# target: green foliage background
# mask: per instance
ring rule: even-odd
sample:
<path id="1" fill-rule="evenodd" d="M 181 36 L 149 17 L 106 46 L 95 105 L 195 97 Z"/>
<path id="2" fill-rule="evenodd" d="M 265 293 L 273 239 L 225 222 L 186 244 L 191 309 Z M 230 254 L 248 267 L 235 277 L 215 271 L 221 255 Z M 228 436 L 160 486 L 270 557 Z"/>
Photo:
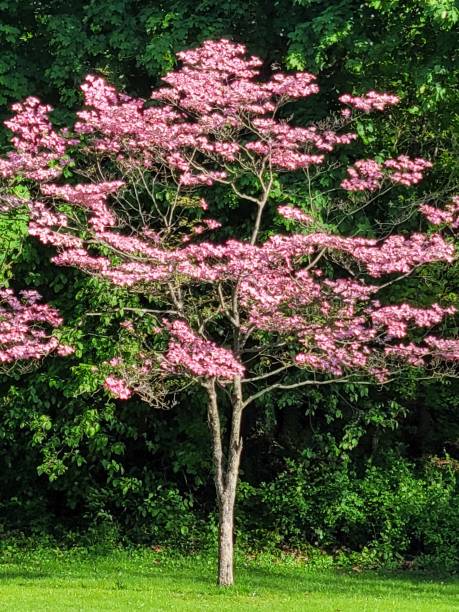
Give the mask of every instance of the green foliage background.
<path id="1" fill-rule="evenodd" d="M 114 0 L 110 2 L 45 0 L 37 2 L 0 0 L 0 105 L 5 118 L 12 102 L 33 94 L 57 107 L 52 119 L 58 124 L 69 122 L 80 101 L 79 84 L 88 72 L 100 73 L 130 94 L 145 95 L 175 63 L 174 53 L 210 38 L 226 37 L 243 42 L 264 60 L 267 74 L 273 66 L 317 72 L 322 91 L 317 101 L 295 108 L 295 122 L 319 119 L 335 107 L 338 94 L 373 89 L 396 91 L 402 102 L 387 120 L 364 118 L 358 127 L 361 142 L 348 155 L 401 154 L 424 155 L 435 162 L 435 169 L 410 198 L 416 200 L 430 194 L 443 200 L 457 188 L 458 67 L 456 38 L 459 10 L 453 0 L 343 0 L 331 3 L 323 0 L 166 1 Z M 179 405 L 168 411 L 155 411 L 140 402 L 117 403 L 102 394 L 91 367 L 116 353 L 123 307 L 136 306 L 136 298 L 74 271 L 57 269 L 49 264 L 49 253 L 26 236 L 26 220 L 17 216 L 0 219 L 0 283 L 38 288 L 65 315 L 67 336 L 78 351 L 69 359 L 49 358 L 34 371 L 0 378 L 0 526 L 5 530 L 62 532 L 110 524 L 125 537 L 148 543 L 168 542 L 181 547 L 200 546 L 212 533 L 214 504 L 205 409 L 199 395 L 183 397 Z M 382 391 L 357 389 L 350 386 L 272 396 L 246 416 L 246 445 L 240 493 L 239 539 L 247 545 L 297 547 L 309 545 L 364 552 L 371 561 L 390 563 L 414 556 L 420 563 L 453 566 L 459 557 L 457 539 L 448 536 L 459 528 L 457 477 L 459 453 L 458 383 L 414 383 L 414 379 Z M 457 301 L 458 269 L 444 269 L 418 283 L 408 284 L 398 299 Z M 376 222 L 396 218 L 408 197 L 401 192 L 382 200 L 376 209 L 346 221 L 341 229 L 369 232 Z M 294 203 L 305 198 L 305 184 L 292 180 L 280 186 Z M 234 203 L 221 193 L 219 212 L 223 220 Z M 7 150 L 7 132 L 2 130 L 0 144 Z"/>

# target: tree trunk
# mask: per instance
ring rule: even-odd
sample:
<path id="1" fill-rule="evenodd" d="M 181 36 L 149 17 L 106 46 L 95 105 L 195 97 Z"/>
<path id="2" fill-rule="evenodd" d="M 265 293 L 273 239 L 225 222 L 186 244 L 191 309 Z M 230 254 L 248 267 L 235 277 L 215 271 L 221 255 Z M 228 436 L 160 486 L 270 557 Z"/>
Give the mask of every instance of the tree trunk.
<path id="1" fill-rule="evenodd" d="M 221 489 L 217 488 L 217 494 L 219 510 L 219 540 L 218 544 L 219 548 L 218 569 L 218 585 L 223 586 L 231 586 L 234 581 L 233 573 L 234 525 L 234 518 L 235 502 L 240 459 L 242 447 L 242 441 L 237 438 L 231 441 L 228 450 L 227 469 L 223 479 L 222 493 L 218 494 Z M 236 418 L 238 433 L 240 422 L 240 414 Z M 233 432 L 235 419 L 233 414 Z"/>
<path id="2" fill-rule="evenodd" d="M 219 586 L 231 586 L 234 581 L 233 568 L 234 544 L 233 540 L 234 536 L 234 510 L 235 494 L 231 490 L 225 493 L 219 509 L 219 531 L 218 554 L 218 577 L 217 581 Z"/>
<path id="3" fill-rule="evenodd" d="M 237 483 L 239 471 L 240 458 L 242 450 L 242 441 L 240 433 L 243 407 L 242 403 L 240 381 L 236 379 L 235 384 L 236 391 L 233 400 L 230 437 L 226 455 L 226 462 L 222 442 L 222 436 L 216 389 L 214 380 L 206 386 L 209 398 L 208 407 L 208 419 L 212 437 L 212 443 L 214 470 L 214 476 L 219 512 L 218 568 L 217 585 L 222 586 L 231 586 L 234 582 L 234 574 L 233 570 L 234 560 L 234 514 Z"/>

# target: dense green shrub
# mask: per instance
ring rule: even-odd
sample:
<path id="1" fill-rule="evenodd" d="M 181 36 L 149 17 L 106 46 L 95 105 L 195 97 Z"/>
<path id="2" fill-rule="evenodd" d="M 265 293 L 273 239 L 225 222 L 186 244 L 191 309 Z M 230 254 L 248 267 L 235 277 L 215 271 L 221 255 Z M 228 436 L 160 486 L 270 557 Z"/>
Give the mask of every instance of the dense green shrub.
<path id="1" fill-rule="evenodd" d="M 372 563 L 391 565 L 414 561 L 417 566 L 459 569 L 459 488 L 457 463 L 449 459 L 432 459 L 418 469 L 410 462 L 391 452 L 380 464 L 370 461 L 359 471 L 348 459 L 336 465 L 308 460 L 287 462 L 286 469 L 273 480 L 254 488 L 244 483 L 241 487 L 239 518 L 239 535 L 245 543 L 267 546 L 281 546 L 303 548 L 312 545 L 340 553 L 359 552 Z"/>
<path id="2" fill-rule="evenodd" d="M 202 511 L 195 507 L 195 501 L 192 495 L 181 493 L 175 485 L 162 482 L 152 483 L 151 479 L 147 486 L 140 481 L 131 485 L 133 490 L 130 495 L 124 497 L 124 503 L 122 508 L 119 499 L 118 504 L 114 504 L 113 490 L 101 488 L 95 489 L 88 496 L 87 512 L 88 525 L 98 533 L 103 533 L 105 529 L 118 531 L 120 538 L 136 544 L 161 545 L 171 546 L 182 551 L 189 551 L 204 546 L 206 539 L 206 527 Z M 116 511 L 111 515 L 106 509 L 111 506 Z"/>

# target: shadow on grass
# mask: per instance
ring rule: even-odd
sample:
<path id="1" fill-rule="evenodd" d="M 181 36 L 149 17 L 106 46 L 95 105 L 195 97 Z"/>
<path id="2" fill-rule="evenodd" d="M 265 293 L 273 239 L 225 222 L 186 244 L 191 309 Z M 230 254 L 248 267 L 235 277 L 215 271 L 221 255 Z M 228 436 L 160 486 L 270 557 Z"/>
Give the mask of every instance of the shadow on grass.
<path id="1" fill-rule="evenodd" d="M 261 567 L 252 562 L 248 563 L 235 564 L 236 586 L 251 588 L 255 585 L 261 588 L 294 592 L 303 592 L 306 586 L 318 591 L 332 589 L 338 593 L 342 593 L 351 589 L 377 589 L 381 595 L 385 590 L 398 590 L 403 591 L 412 590 L 427 591 L 439 587 L 446 587 L 450 592 L 455 591 L 459 594 L 459 576 L 449 575 L 442 573 L 431 573 L 418 571 L 370 570 L 358 572 L 341 569 L 317 569 L 306 566 L 279 566 Z M 146 562 L 145 558 L 137 568 L 123 566 L 122 571 L 126 578 L 145 580 L 158 579 L 168 581 L 181 582 L 196 586 L 214 587 L 216 575 L 216 565 L 203 563 L 201 559 L 190 557 L 174 560 L 168 558 L 154 557 Z M 98 565 L 97 573 L 107 575 L 118 570 L 117 564 L 111 558 L 108 566 Z"/>
<path id="2" fill-rule="evenodd" d="M 411 595 L 421 599 L 439 595 L 443 597 L 459 597 L 459 578 L 452 576 L 410 571 L 364 571 L 360 573 L 336 569 L 318 570 L 306 567 L 260 567 L 250 564 L 242 564 L 236 567 L 236 582 L 234 590 L 241 594 L 261 590 L 265 590 L 274 593 L 294 595 L 309 593 L 324 593 L 349 596 L 359 593 L 375 597 L 394 596 L 406 597 Z M 167 589 L 193 592 L 197 588 L 208 592 L 215 588 L 216 569 L 210 565 L 203 566 L 199 561 L 194 562 L 191 557 L 180 562 L 172 564 L 166 559 L 163 564 L 158 558 L 150 565 L 134 568 L 125 568 L 122 573 L 124 579 L 128 580 L 160 582 Z"/>
<path id="3" fill-rule="evenodd" d="M 261 568 L 247 567 L 237 573 L 236 580 L 240 580 L 241 586 L 264 588 L 268 590 L 292 594 L 306 592 L 325 592 L 330 594 L 343 595 L 359 592 L 380 597 L 385 595 L 406 597 L 410 593 L 422 598 L 423 596 L 430 598 L 437 593 L 449 596 L 459 597 L 459 579 L 454 577 L 418 573 L 398 572 L 372 572 L 352 573 L 338 570 L 312 571 L 290 568 L 286 571 L 278 571 L 274 568 Z"/>
<path id="4" fill-rule="evenodd" d="M 39 580 L 48 579 L 54 576 L 47 572 L 31 570 L 21 570 L 11 568 L 13 569 L 0 569 L 0 584 L 7 582 L 13 582 L 19 580 Z"/>

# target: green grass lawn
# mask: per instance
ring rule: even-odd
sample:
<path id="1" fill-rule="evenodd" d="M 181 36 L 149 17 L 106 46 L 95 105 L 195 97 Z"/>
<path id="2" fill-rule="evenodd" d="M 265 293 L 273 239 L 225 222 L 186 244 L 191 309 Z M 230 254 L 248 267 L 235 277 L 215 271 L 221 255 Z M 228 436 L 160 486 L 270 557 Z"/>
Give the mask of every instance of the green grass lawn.
<path id="1" fill-rule="evenodd" d="M 273 611 L 368 612 L 410 611 L 421 612 L 448 612 L 459 611 L 459 582 L 452 578 L 436 577 L 408 572 L 389 574 L 315 569 L 297 561 L 247 560 L 239 562 L 235 588 L 220 589 L 214 585 L 214 559 L 199 556 L 183 558 L 174 558 L 148 551 L 118 551 L 105 555 L 93 555 L 79 551 L 39 550 L 33 553 L 5 550 L 0 558 L 0 612 L 77 611 L 116 611 L 123 610 L 193 611 L 210 610 L 220 612 L 228 611 L 265 610 Z"/>

